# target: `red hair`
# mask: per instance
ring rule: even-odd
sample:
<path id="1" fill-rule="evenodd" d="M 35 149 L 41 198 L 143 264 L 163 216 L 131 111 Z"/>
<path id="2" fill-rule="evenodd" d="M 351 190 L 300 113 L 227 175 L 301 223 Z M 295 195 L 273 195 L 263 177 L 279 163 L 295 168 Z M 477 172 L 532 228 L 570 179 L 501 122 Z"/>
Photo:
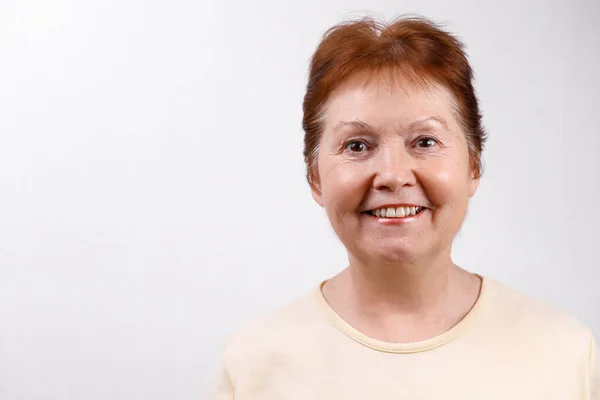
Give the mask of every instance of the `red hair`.
<path id="1" fill-rule="evenodd" d="M 408 83 L 425 86 L 433 84 L 440 84 L 448 88 L 455 97 L 456 116 L 467 141 L 472 172 L 475 178 L 480 178 L 482 171 L 481 155 L 486 138 L 481 119 L 478 102 L 473 85 L 473 73 L 463 49 L 463 44 L 455 37 L 425 18 L 404 17 L 385 24 L 369 18 L 338 24 L 327 31 L 311 59 L 307 88 L 303 104 L 304 153 L 308 182 L 314 187 L 318 149 L 323 129 L 323 115 L 328 99 L 334 90 L 351 75 L 366 71 L 373 76 L 386 72 L 400 72 L 389 76 L 400 76 Z"/>

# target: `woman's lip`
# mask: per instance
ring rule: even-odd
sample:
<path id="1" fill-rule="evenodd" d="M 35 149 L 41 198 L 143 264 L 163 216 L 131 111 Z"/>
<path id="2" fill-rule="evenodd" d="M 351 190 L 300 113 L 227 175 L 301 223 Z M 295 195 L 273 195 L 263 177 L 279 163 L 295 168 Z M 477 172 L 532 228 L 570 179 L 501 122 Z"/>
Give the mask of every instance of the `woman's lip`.
<path id="1" fill-rule="evenodd" d="M 418 214 L 405 217 L 393 217 L 389 218 L 385 217 L 377 217 L 368 212 L 364 214 L 368 218 L 372 218 L 378 223 L 385 225 L 399 225 L 409 223 L 414 221 L 421 217 L 427 210 L 427 208 L 423 208 Z"/>
<path id="2" fill-rule="evenodd" d="M 428 208 L 421 205 L 415 204 L 408 204 L 403 203 L 399 204 L 387 204 L 378 206 L 371 208 L 368 209 L 368 211 L 371 211 L 385 208 L 389 208 L 408 207 L 420 207 L 424 209 Z"/>

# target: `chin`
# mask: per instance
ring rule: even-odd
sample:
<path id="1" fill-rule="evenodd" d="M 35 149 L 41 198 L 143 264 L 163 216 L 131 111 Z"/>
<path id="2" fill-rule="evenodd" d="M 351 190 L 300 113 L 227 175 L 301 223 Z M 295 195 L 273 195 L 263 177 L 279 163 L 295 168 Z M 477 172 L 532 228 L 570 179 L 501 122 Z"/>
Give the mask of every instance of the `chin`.
<path id="1" fill-rule="evenodd" d="M 399 251 L 391 252 L 390 251 L 377 253 L 372 255 L 371 258 L 379 263 L 384 264 L 411 264 L 417 262 L 421 257 L 417 254 L 411 252 Z"/>
<path id="2" fill-rule="evenodd" d="M 363 253 L 367 258 L 376 262 L 386 264 L 408 264 L 413 263 L 426 256 L 427 252 L 410 243 L 394 241 L 394 243 L 379 243 L 371 247 L 363 249 Z"/>

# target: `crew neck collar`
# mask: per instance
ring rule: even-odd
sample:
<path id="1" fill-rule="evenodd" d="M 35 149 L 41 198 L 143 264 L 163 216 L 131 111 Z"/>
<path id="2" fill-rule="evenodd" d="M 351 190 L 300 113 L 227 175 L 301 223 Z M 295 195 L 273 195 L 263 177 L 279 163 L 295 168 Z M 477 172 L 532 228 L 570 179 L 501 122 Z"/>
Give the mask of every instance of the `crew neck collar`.
<path id="1" fill-rule="evenodd" d="M 478 298 L 473 306 L 461 321 L 445 332 L 435 337 L 415 342 L 398 343 L 382 341 L 368 336 L 359 331 L 347 322 L 332 308 L 323 295 L 322 288 L 327 281 L 321 282 L 315 290 L 315 296 L 319 304 L 321 309 L 325 314 L 328 320 L 334 324 L 338 330 L 361 344 L 378 351 L 393 353 L 413 353 L 427 351 L 441 346 L 453 340 L 472 325 L 489 297 L 490 287 L 493 283 L 490 279 L 478 274 L 482 281 Z"/>

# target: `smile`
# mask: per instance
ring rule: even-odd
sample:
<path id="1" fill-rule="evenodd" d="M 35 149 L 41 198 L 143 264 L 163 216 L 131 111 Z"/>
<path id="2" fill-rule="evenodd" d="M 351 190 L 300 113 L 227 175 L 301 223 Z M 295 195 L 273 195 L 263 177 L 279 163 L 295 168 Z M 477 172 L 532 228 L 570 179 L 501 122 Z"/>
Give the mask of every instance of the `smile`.
<path id="1" fill-rule="evenodd" d="M 401 206 L 399 207 L 385 207 L 368 211 L 368 213 L 376 217 L 383 218 L 404 218 L 416 216 L 424 210 L 424 207 L 416 206 Z"/>

